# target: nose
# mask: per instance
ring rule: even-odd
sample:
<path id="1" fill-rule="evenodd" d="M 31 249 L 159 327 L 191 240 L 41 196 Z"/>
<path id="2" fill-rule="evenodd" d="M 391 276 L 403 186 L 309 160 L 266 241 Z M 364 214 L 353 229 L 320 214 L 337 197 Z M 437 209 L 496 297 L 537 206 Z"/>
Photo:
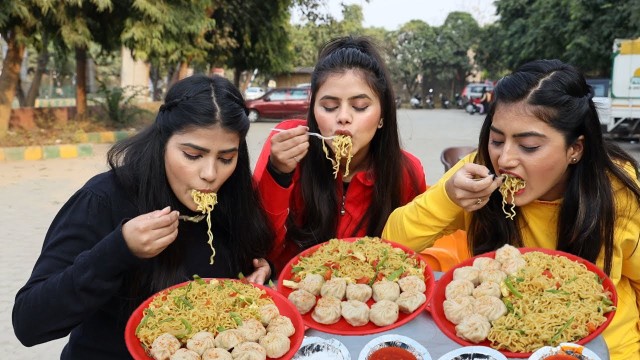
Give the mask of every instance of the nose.
<path id="1" fill-rule="evenodd" d="M 217 172 L 216 165 L 215 161 L 210 161 L 203 165 L 203 166 L 200 171 L 200 178 L 205 181 L 210 183 L 215 181 L 217 177 Z"/>
<path id="2" fill-rule="evenodd" d="M 514 168 L 518 165 L 518 159 L 517 150 L 515 145 L 508 142 L 505 142 L 502 148 L 498 158 L 498 164 L 499 168 L 505 169 Z"/>
<path id="3" fill-rule="evenodd" d="M 341 105 L 338 110 L 337 115 L 337 122 L 342 125 L 351 123 L 352 119 L 352 116 L 349 110 L 349 107 L 345 105 Z"/>

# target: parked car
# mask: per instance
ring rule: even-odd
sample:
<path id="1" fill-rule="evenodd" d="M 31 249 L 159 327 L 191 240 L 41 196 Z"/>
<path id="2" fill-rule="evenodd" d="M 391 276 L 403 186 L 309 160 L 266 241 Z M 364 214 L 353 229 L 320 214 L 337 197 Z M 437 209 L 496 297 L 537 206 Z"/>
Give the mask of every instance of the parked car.
<path id="1" fill-rule="evenodd" d="M 245 105 L 249 110 L 249 121 L 254 122 L 264 118 L 276 119 L 280 119 L 292 117 L 305 118 L 309 107 L 310 88 L 293 87 L 295 88 L 277 88 L 270 90 L 264 95 L 257 99 L 245 101 Z"/>
<path id="2" fill-rule="evenodd" d="M 264 95 L 265 93 L 264 89 L 260 87 L 249 87 L 244 91 L 244 96 L 245 100 L 252 100 L 260 97 Z"/>
<path id="3" fill-rule="evenodd" d="M 467 102 L 472 99 L 476 98 L 480 98 L 482 95 L 482 91 L 484 87 L 487 87 L 487 91 L 492 92 L 493 90 L 493 85 L 488 83 L 469 83 L 463 90 L 461 95 Z"/>

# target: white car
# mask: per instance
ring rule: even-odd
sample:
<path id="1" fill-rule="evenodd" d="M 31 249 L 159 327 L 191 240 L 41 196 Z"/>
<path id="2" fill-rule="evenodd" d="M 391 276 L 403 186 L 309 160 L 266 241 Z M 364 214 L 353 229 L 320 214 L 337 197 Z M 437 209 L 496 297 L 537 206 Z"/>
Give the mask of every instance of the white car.
<path id="1" fill-rule="evenodd" d="M 264 95 L 265 93 L 264 89 L 260 87 L 248 87 L 245 91 L 244 95 L 245 99 L 245 100 L 249 100 L 256 99 Z"/>

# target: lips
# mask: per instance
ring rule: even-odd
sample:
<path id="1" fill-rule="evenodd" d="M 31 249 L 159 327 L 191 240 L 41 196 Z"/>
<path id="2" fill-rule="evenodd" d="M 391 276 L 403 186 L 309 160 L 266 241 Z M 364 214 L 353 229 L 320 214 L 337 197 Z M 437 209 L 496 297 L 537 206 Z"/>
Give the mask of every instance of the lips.
<path id="1" fill-rule="evenodd" d="M 335 135 L 342 135 L 352 137 L 352 135 L 350 131 L 345 129 L 340 129 L 335 131 Z"/>

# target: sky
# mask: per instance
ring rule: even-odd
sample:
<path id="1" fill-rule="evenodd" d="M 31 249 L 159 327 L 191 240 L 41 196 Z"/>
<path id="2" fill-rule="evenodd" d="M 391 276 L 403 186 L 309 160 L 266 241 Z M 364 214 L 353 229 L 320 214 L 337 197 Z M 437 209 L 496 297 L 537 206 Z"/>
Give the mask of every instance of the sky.
<path id="1" fill-rule="evenodd" d="M 481 26 L 495 21 L 495 8 L 492 0 L 371 0 L 367 2 L 363 0 L 327 0 L 329 11 L 337 18 L 342 19 L 340 2 L 347 4 L 358 4 L 363 8 L 364 22 L 364 27 L 382 27 L 389 31 L 396 30 L 405 23 L 414 19 L 422 20 L 432 26 L 441 26 L 449 13 L 453 11 L 464 11 L 470 13 Z"/>

